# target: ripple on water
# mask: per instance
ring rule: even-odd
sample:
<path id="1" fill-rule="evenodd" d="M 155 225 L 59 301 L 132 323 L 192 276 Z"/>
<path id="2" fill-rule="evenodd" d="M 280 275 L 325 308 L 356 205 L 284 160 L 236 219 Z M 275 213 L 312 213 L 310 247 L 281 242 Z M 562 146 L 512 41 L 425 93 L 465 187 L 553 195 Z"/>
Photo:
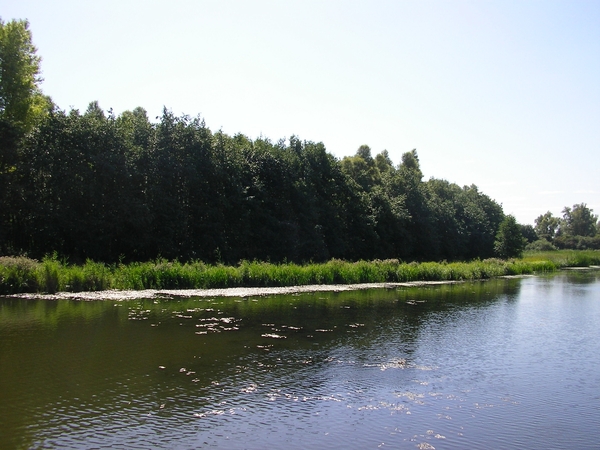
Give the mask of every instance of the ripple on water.
<path id="1" fill-rule="evenodd" d="M 600 335 L 595 319 L 600 309 L 580 296 L 561 301 L 550 287 L 542 305 L 531 300 L 521 301 L 512 281 L 510 294 L 490 299 L 430 302 L 407 307 L 404 301 L 361 308 L 358 301 L 350 308 L 326 308 L 327 300 L 310 301 L 310 308 L 296 301 L 293 307 L 262 308 L 261 301 L 214 305 L 213 312 L 192 303 L 169 308 L 163 299 L 158 312 L 142 302 L 128 315 L 123 306 L 113 308 L 115 322 L 104 330 L 100 322 L 73 324 L 73 333 L 57 324 L 43 339 L 22 348 L 21 367 L 31 367 L 30 372 L 20 371 L 11 391 L 0 391 L 0 419 L 23 436 L 34 436 L 21 447 L 84 448 L 265 448 L 332 448 L 595 448 L 598 419 L 599 349 Z M 55 345 L 67 349 L 68 357 L 56 358 Z M 303 323 L 302 314 L 310 309 L 312 315 Z M 4 364 L 0 369 L 1 382 L 8 370 Z M 151 329 L 146 318 L 162 325 Z M 562 323 L 574 318 L 572 325 Z"/>

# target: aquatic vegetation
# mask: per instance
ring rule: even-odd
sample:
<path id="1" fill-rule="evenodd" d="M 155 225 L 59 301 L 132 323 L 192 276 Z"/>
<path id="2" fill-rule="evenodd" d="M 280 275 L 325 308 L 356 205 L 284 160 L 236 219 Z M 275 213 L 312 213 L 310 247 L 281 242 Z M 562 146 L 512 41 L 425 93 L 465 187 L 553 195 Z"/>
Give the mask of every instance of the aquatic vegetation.
<path id="1" fill-rule="evenodd" d="M 37 261 L 23 257 L 0 257 L 0 294 L 10 294 L 22 292 L 34 292 L 38 290 L 38 280 L 37 271 L 39 264 Z"/>
<path id="2" fill-rule="evenodd" d="M 463 281 L 485 279 L 502 276 L 531 274 L 555 271 L 568 266 L 587 266 L 600 264 L 600 252 L 565 250 L 549 252 L 527 252 L 524 258 L 504 260 L 495 258 L 465 262 L 404 262 L 394 259 L 352 262 L 336 259 L 323 263 L 311 263 L 303 265 L 292 263 L 274 263 L 255 261 L 241 261 L 238 265 L 208 264 L 198 261 L 184 263 L 162 259 L 143 263 L 119 264 L 109 265 L 89 260 L 82 265 L 69 264 L 58 259 L 55 255 L 44 258 L 42 262 L 24 257 L 0 257 L 0 295 L 27 292 L 94 291 L 110 289 L 132 290 L 151 289 L 201 289 L 239 287 L 276 287 L 306 285 L 432 281 Z"/>
<path id="3" fill-rule="evenodd" d="M 162 259 L 143 263 L 119 264 L 109 265 L 89 260 L 82 265 L 69 264 L 58 259 L 55 255 L 44 258 L 41 262 L 24 257 L 0 257 L 0 294 L 10 294 L 26 292 L 40 292 L 53 293 L 61 291 L 81 292 L 112 289 L 129 290 L 154 289 L 201 289 L 239 287 L 275 287 L 307 285 L 409 282 L 420 281 L 463 281 L 483 279 L 509 275 L 520 275 L 554 271 L 566 266 L 586 266 L 600 263 L 600 252 L 560 251 L 551 253 L 552 259 L 546 258 L 546 254 L 527 254 L 525 258 L 505 260 L 494 258 L 464 262 L 405 262 L 395 259 L 350 262 L 334 258 L 327 262 L 301 265 L 293 263 L 274 263 L 255 261 L 242 261 L 236 266 L 228 266 L 221 264 L 207 264 L 199 261 L 184 263 Z"/>
<path id="4" fill-rule="evenodd" d="M 542 251 L 544 252 L 531 251 L 525 252 L 523 261 L 530 263 L 545 261 L 551 262 L 560 267 L 586 267 L 592 265 L 600 265 L 600 250 L 559 250 L 557 251 Z"/>

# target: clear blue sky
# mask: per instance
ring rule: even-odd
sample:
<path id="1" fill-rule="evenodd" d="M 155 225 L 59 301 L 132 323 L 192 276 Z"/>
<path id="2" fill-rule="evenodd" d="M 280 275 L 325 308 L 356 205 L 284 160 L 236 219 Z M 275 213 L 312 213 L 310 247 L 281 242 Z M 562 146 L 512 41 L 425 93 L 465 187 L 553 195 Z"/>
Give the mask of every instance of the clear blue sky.
<path id="1" fill-rule="evenodd" d="M 535 217 L 549 210 L 559 216 L 563 207 L 583 202 L 600 214 L 600 0 L 404 1 L 303 1 L 202 0 L 140 1 L 0 0 L 0 14 L 3 20 L 28 18 L 42 64 L 43 90 L 63 109 L 85 109 L 93 99 L 116 113 L 142 105 L 153 120 L 165 106 L 176 114 L 201 115 L 211 129 L 233 134 L 240 132 L 254 139 L 261 135 L 275 140 L 295 134 L 302 139 L 321 142 L 337 157 L 352 155 L 362 143 L 370 146 L 374 155 L 386 148 L 397 165 L 402 153 L 417 148 L 425 178 L 438 177 L 462 185 L 475 184 L 523 223 L 533 224 Z"/>

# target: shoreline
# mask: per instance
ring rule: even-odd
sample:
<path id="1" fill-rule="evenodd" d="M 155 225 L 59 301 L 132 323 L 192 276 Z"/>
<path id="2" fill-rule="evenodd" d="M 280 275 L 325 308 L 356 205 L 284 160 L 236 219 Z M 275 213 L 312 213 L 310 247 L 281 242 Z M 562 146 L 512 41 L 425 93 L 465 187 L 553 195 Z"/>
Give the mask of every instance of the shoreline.
<path id="1" fill-rule="evenodd" d="M 306 285 L 282 287 L 242 287 L 211 289 L 174 289 L 116 290 L 91 291 L 75 292 L 61 292 L 53 294 L 31 293 L 12 294 L 4 297 L 14 298 L 55 300 L 106 301 L 120 301 L 140 299 L 169 299 L 199 297 L 205 298 L 212 297 L 236 297 L 240 298 L 292 294 L 324 292 L 339 292 L 372 289 L 393 289 L 401 287 L 413 287 L 455 284 L 477 281 L 486 281 L 490 279 L 482 279 L 480 280 L 470 280 L 458 281 L 454 280 L 442 281 L 423 281 L 349 284 L 315 285 Z M 496 278 L 519 278 L 531 277 L 535 275 L 510 275 Z"/>
<path id="2" fill-rule="evenodd" d="M 7 281 L 7 287 L 0 297 L 11 298 L 55 300 L 65 299 L 86 301 L 184 298 L 231 297 L 241 298 L 319 292 L 338 292 L 371 289 L 389 289 L 440 285 L 489 280 L 495 278 L 517 278 L 550 272 L 600 270 L 600 264 L 590 264 L 585 266 L 563 265 L 548 260 L 520 261 L 474 261 L 470 263 L 441 263 L 401 264 L 395 261 L 383 261 L 347 263 L 336 261 L 313 267 L 279 266 L 266 263 L 246 263 L 242 268 L 202 267 L 200 273 L 185 265 L 174 263 L 161 266 L 151 265 L 130 273 L 129 269 L 139 269 L 139 266 L 118 268 L 122 271 L 116 274 L 100 263 L 87 262 L 85 266 L 64 266 L 55 261 L 38 261 L 17 258 L 12 265 L 6 265 L 4 273 L 0 271 L 0 282 Z M 414 281 L 366 281 L 370 279 L 410 279 Z M 209 288 L 193 288 L 199 285 L 210 286 L 211 284 L 231 287 Z M 17 292 L 23 287 L 34 286 L 29 292 Z M 139 282 L 127 283 L 128 276 Z M 319 282 L 335 280 L 339 282 L 330 284 Z M 280 286 L 264 286 L 270 284 L 280 283 Z M 142 289 L 145 285 L 155 286 L 147 289 Z M 191 287 L 177 288 L 178 284 Z M 252 282 L 264 287 L 251 286 Z M 12 287 L 13 293 L 5 292 Z M 346 279 L 349 283 L 338 283 Z M 15 290 L 14 285 L 22 287 Z M 355 282 L 362 279 L 366 282 Z"/>

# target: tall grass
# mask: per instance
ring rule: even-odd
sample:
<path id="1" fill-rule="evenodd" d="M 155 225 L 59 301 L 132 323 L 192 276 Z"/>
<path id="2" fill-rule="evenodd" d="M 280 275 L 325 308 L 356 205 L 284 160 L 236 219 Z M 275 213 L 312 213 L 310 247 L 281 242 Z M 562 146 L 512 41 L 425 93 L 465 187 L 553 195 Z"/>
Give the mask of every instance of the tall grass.
<path id="1" fill-rule="evenodd" d="M 533 251 L 529 251 L 524 254 L 523 261 L 528 262 L 549 261 L 561 267 L 587 267 L 593 265 L 600 265 L 600 250 L 560 250 L 556 251 L 547 251 L 541 252 Z"/>
<path id="2" fill-rule="evenodd" d="M 0 294 L 11 294 L 23 292 L 35 292 L 39 290 L 38 275 L 39 264 L 37 261 L 23 257 L 0 257 Z"/>
<path id="3" fill-rule="evenodd" d="M 554 271 L 569 265 L 583 265 L 600 264 L 600 251 L 559 251 L 546 253 L 527 254 L 524 259 L 514 260 L 487 259 L 468 262 L 445 262 L 405 263 L 395 259 L 351 262 L 334 259 L 325 263 L 300 265 L 292 263 L 278 264 L 254 261 L 242 261 L 237 266 L 211 265 L 200 262 L 183 263 L 161 259 L 152 262 L 110 265 L 89 261 L 82 265 L 70 265 L 61 261 L 55 256 L 44 258 L 41 262 L 23 257 L 0 257 L 0 294 L 10 294 L 28 292 L 90 291 L 112 289 L 130 290 L 151 289 L 198 289 L 240 287 L 271 287 L 318 284 L 344 284 L 423 281 L 463 281 L 489 278 L 508 275 L 520 275 Z"/>

